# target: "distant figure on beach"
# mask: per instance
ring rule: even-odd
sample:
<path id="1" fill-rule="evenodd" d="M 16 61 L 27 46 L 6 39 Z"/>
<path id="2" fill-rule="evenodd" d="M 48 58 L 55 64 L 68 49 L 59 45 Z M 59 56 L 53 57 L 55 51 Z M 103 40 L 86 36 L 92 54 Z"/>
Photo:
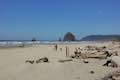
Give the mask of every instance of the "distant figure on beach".
<path id="1" fill-rule="evenodd" d="M 56 43 L 55 46 L 54 45 L 56 52 L 58 48 L 58 45 Z"/>

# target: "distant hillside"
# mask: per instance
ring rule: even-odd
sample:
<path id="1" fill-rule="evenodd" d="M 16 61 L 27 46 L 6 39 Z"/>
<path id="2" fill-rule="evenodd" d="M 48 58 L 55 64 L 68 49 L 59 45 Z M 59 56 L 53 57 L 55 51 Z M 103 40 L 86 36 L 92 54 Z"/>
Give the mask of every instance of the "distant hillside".
<path id="1" fill-rule="evenodd" d="M 120 35 L 91 35 L 84 37 L 80 40 L 83 41 L 92 41 L 105 40 L 120 40 Z"/>

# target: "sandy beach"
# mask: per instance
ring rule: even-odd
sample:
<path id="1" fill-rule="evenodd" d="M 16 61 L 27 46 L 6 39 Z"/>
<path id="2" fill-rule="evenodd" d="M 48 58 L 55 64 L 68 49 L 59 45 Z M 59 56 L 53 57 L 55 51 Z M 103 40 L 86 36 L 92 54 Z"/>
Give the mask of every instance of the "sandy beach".
<path id="1" fill-rule="evenodd" d="M 0 0 L 0 80 L 120 80 L 120 0 Z"/>
<path id="2" fill-rule="evenodd" d="M 81 47 L 80 48 L 82 49 L 81 52 L 85 54 L 85 50 L 82 50 L 86 47 L 85 46 L 91 45 L 89 46 L 95 46 L 99 47 L 106 46 L 108 50 L 113 49 L 112 51 L 116 51 L 119 53 L 120 51 L 118 43 L 114 44 L 111 42 L 104 42 L 99 43 L 95 42 L 90 42 L 88 43 L 70 44 L 59 44 L 58 47 L 57 51 L 55 50 L 54 45 L 46 45 L 42 44 L 38 45 L 34 45 L 30 47 L 16 48 L 8 48 L 0 49 L 0 80 L 99 80 L 103 77 L 111 72 L 115 71 L 119 68 L 106 67 L 102 66 L 106 61 L 106 59 L 102 59 L 86 58 L 85 60 L 90 61 L 87 64 L 83 62 L 84 59 L 72 59 L 72 61 L 64 62 L 59 62 L 59 60 L 71 59 L 68 57 L 66 57 L 66 52 L 65 47 L 67 46 L 69 49 L 69 56 L 73 54 L 74 54 L 75 48 Z M 33 60 L 35 61 L 42 57 L 46 57 L 50 60 L 49 61 L 48 63 L 41 62 L 43 63 L 32 63 L 34 64 L 27 63 L 24 61 L 29 60 Z M 91 73 L 92 70 L 95 73 Z"/>

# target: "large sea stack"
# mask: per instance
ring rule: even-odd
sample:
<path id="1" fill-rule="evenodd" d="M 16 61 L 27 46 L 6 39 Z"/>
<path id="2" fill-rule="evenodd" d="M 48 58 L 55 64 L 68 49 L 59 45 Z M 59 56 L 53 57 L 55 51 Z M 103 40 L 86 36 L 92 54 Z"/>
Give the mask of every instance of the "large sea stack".
<path id="1" fill-rule="evenodd" d="M 70 32 L 67 32 L 64 37 L 63 41 L 75 41 L 76 39 L 74 35 Z"/>

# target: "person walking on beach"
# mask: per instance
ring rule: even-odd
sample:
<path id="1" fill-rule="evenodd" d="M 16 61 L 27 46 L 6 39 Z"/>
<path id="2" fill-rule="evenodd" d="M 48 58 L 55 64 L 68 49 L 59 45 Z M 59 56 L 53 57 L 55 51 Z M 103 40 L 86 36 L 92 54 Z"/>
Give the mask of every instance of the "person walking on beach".
<path id="1" fill-rule="evenodd" d="M 58 47 L 57 43 L 56 45 L 55 43 L 55 49 L 57 52 Z"/>

